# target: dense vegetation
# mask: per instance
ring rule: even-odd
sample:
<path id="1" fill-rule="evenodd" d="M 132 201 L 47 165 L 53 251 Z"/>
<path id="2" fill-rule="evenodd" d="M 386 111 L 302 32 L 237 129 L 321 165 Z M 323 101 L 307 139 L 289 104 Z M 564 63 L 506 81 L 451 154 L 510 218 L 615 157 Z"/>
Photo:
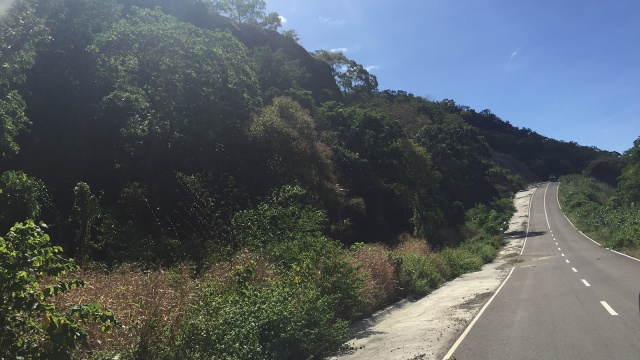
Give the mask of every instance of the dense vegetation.
<path id="1" fill-rule="evenodd" d="M 174 1 L 170 0 L 14 0 L 1 16 L 0 29 L 0 228 L 10 231 L 0 242 L 0 276 L 4 279 L 0 301 L 2 339 L 22 339 L 18 347 L 2 347 L 0 357 L 52 358 L 116 356 L 134 358 L 320 358 L 343 346 L 349 324 L 401 296 L 426 294 L 446 280 L 476 269 L 496 256 L 503 227 L 512 212 L 510 197 L 528 181 L 584 171 L 602 180 L 616 183 L 619 172 L 626 201 L 637 204 L 637 155 L 616 154 L 549 139 L 530 130 L 516 128 L 486 110 L 479 112 L 449 100 L 432 101 L 401 91 L 379 91 L 376 76 L 342 54 L 320 50 L 311 54 L 296 43 L 295 31 L 279 32 L 278 14 L 266 14 L 263 0 Z M 78 300 L 102 302 L 111 313 L 95 305 L 77 307 Z M 42 296 L 31 309 L 21 301 L 41 292 Z M 33 256 L 20 260 L 23 247 L 33 242 Z M 126 325 L 107 335 L 99 331 L 119 324 L 114 314 Z M 78 277 L 93 279 L 91 289 L 73 290 L 85 284 Z M 89 335 L 89 347 L 74 351 Z M 65 332 L 52 319 L 64 319 Z M 75 263 L 62 259 L 61 254 L 77 259 Z M 45 264 L 52 270 L 35 271 Z"/>
<path id="2" fill-rule="evenodd" d="M 616 188 L 587 176 L 572 175 L 563 177 L 560 193 L 560 200 L 564 210 L 576 225 L 585 232 L 606 247 L 626 252 L 637 257 L 640 253 L 640 209 L 637 204 L 640 199 L 640 190 L 638 173 L 640 169 L 640 138 L 634 142 L 634 147 L 625 152 L 622 158 L 626 164 Z"/>

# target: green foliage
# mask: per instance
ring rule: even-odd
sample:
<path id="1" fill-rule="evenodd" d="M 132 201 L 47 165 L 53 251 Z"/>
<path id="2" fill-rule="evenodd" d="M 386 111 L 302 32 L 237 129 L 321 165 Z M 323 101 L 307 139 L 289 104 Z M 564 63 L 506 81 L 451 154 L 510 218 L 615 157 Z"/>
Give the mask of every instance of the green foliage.
<path id="1" fill-rule="evenodd" d="M 377 91 L 378 85 L 377 78 L 361 65 L 352 60 L 348 59 L 342 52 L 334 52 L 323 50 L 318 50 L 313 53 L 316 57 L 326 62 L 331 66 L 333 74 L 336 79 L 338 85 L 343 92 L 348 94 L 353 93 L 357 94 L 362 93 L 366 94 Z"/>
<path id="2" fill-rule="evenodd" d="M 626 203 L 624 198 L 620 198 L 620 189 L 615 190 L 604 183 L 578 175 L 562 176 L 559 197 L 563 209 L 572 220 L 574 224 L 582 230 L 601 242 L 603 246 L 619 250 L 640 248 L 640 212 L 638 208 Z"/>
<path id="3" fill-rule="evenodd" d="M 211 9 L 215 12 L 228 17 L 237 22 L 250 24 L 259 25 L 271 30 L 277 30 L 281 25 L 281 21 L 277 13 L 271 12 L 273 13 L 266 14 L 266 4 L 264 0 L 207 0 L 210 4 Z"/>
<path id="4" fill-rule="evenodd" d="M 0 145 L 1 157 L 8 158 L 18 153 L 20 148 L 18 144 L 15 140 L 20 133 L 27 129 L 30 124 L 29 120 L 25 114 L 26 105 L 21 96 L 15 91 L 10 91 L 0 99 Z"/>
<path id="5" fill-rule="evenodd" d="M 479 271 L 484 263 L 482 252 L 486 250 L 482 247 L 478 248 L 472 248 L 461 247 L 457 248 L 446 248 L 441 251 L 440 254 L 443 258 L 451 271 L 451 277 L 456 277 L 466 273 Z M 471 250 L 480 251 L 480 255 L 471 251 Z"/>
<path id="6" fill-rule="evenodd" d="M 74 200 L 70 220 L 74 229 L 76 229 L 75 242 L 77 248 L 76 255 L 81 263 L 85 263 L 89 258 L 89 253 L 91 249 L 100 249 L 102 244 L 92 241 L 92 231 L 95 227 L 95 223 L 102 214 L 102 210 L 96 196 L 91 191 L 89 185 L 83 182 L 78 182 L 73 190 L 74 196 Z"/>
<path id="7" fill-rule="evenodd" d="M 49 197 L 45 185 L 41 180 L 28 176 L 23 171 L 14 171 L 10 170 L 3 173 L 0 177 L 0 226 L 8 227 L 15 223 L 24 219 L 33 219 L 38 218 L 41 214 L 43 206 L 49 204 Z"/>
<path id="8" fill-rule="evenodd" d="M 637 207 L 640 202 L 640 137 L 634 141 L 634 146 L 626 151 L 625 152 L 622 159 L 626 165 L 619 179 L 618 193 L 627 203 Z"/>
<path id="9" fill-rule="evenodd" d="M 25 113 L 26 104 L 20 94 L 14 88 L 26 80 L 25 72 L 34 66 L 36 54 L 35 48 L 38 43 L 48 40 L 43 19 L 37 16 L 35 7 L 30 1 L 21 0 L 12 2 L 6 13 L 0 14 L 0 158 L 8 158 L 17 154 L 20 148 L 16 140 L 19 134 L 24 133 L 31 124 Z"/>
<path id="10" fill-rule="evenodd" d="M 316 286 L 322 295 L 329 298 L 338 317 L 345 319 L 359 318 L 365 311 L 365 301 L 363 291 L 364 277 L 351 262 L 342 244 L 323 235 L 322 231 L 327 222 L 325 213 L 309 205 L 302 204 L 299 199 L 305 192 L 300 187 L 286 186 L 274 192 L 270 198 L 253 209 L 245 210 L 238 213 L 232 219 L 232 235 L 238 247 L 252 246 L 258 249 L 287 273 L 291 274 L 300 283 L 307 282 Z"/>
<path id="11" fill-rule="evenodd" d="M 272 105 L 264 108 L 254 119 L 249 130 L 250 138 L 256 143 L 258 154 L 255 171 L 260 177 L 260 181 L 264 187 L 273 188 L 288 184 L 298 184 L 313 191 L 316 195 L 327 182 L 332 182 L 334 176 L 330 158 L 330 153 L 326 146 L 317 140 L 318 136 L 313 118 L 294 101 L 288 98 L 275 98 Z"/>
<path id="12" fill-rule="evenodd" d="M 300 41 L 300 39 L 298 35 L 294 29 L 288 29 L 281 32 L 282 35 L 296 42 L 296 43 Z"/>
<path id="13" fill-rule="evenodd" d="M 99 35 L 90 49 L 97 59 L 102 80 L 112 92 L 103 98 L 102 104 L 106 115 L 105 121 L 113 121 L 118 135 L 133 153 L 125 154 L 126 164 L 142 166 L 151 174 L 166 171 L 199 169 L 203 166 L 209 167 L 221 158 L 227 158 L 226 148 L 234 146 L 233 141 L 239 137 L 250 112 L 259 105 L 258 86 L 252 62 L 248 58 L 246 48 L 228 32 L 203 30 L 181 22 L 158 11 L 136 10 L 133 16 L 114 25 L 112 29 Z M 188 157 L 180 155 L 188 153 Z"/>
<path id="14" fill-rule="evenodd" d="M 466 220 L 465 226 L 472 231 L 482 231 L 491 235 L 497 235 L 502 233 L 507 230 L 509 221 L 515 210 L 514 206 L 510 198 L 503 198 L 494 202 L 488 206 L 483 204 L 479 204 L 467 211 L 465 216 Z"/>
<path id="15" fill-rule="evenodd" d="M 426 255 L 415 252 L 400 252 L 392 255 L 392 259 L 397 269 L 399 281 L 404 293 L 411 295 L 422 296 L 426 295 L 443 284 L 448 271 L 447 268 L 439 267 L 437 255 Z"/>
<path id="16" fill-rule="evenodd" d="M 348 336 L 348 323 L 336 318 L 333 311 L 331 297 L 322 294 L 312 283 L 301 283 L 290 277 L 286 277 L 259 287 L 248 284 L 240 291 L 229 291 L 218 287 L 213 284 L 207 286 L 199 297 L 197 302 L 185 316 L 175 358 L 204 359 L 216 358 L 223 359 L 322 359 L 343 346 Z"/>
<path id="17" fill-rule="evenodd" d="M 488 176 L 491 168 L 489 147 L 476 129 L 467 124 L 457 115 L 447 115 L 432 124 L 427 125 L 422 128 L 417 136 L 418 143 L 431 153 L 434 168 L 442 175 L 441 189 L 452 202 L 458 201 L 467 207 L 490 200 L 498 195 L 495 185 L 491 183 Z"/>
<path id="18" fill-rule="evenodd" d="M 304 205 L 299 199 L 307 192 L 300 187 L 286 185 L 272 193 L 266 200 L 254 208 L 241 211 L 235 214 L 231 220 L 232 237 L 237 249 L 250 246 L 262 247 L 280 243 L 290 243 L 300 237 L 309 236 L 313 237 L 320 236 L 321 232 L 327 221 L 325 213 L 309 205 Z M 287 254 L 295 258 L 296 254 Z"/>
<path id="19" fill-rule="evenodd" d="M 277 266 L 280 276 L 274 279 L 258 279 L 256 259 L 233 268 L 233 286 L 215 282 L 209 283 L 185 318 L 175 356 L 179 358 L 306 359 L 323 358 L 342 346 L 348 337 L 346 320 L 360 317 L 364 312 L 363 276 L 351 262 L 341 244 L 322 235 L 322 230 L 327 221 L 325 213 L 300 202 L 306 191 L 296 186 L 283 186 L 254 208 L 241 211 L 233 215 L 231 230 L 236 248 L 250 246 Z"/>
<path id="20" fill-rule="evenodd" d="M 589 164 L 584 171 L 584 175 L 592 177 L 609 185 L 609 186 L 616 187 L 618 183 L 618 178 L 622 175 L 622 171 L 625 166 L 625 162 L 618 156 L 600 156 Z"/>
<path id="21" fill-rule="evenodd" d="M 51 301 L 52 297 L 85 285 L 82 280 L 61 280 L 60 276 L 77 268 L 73 262 L 62 257 L 62 248 L 49 245 L 49 238 L 40 227 L 30 220 L 23 223 L 17 223 L 4 238 L 0 237 L 0 357 L 7 358 L 50 359 L 70 359 L 70 352 L 87 341 L 87 333 L 79 324 L 90 319 L 103 323 L 103 332 L 120 323 L 111 314 L 102 310 L 98 304 L 76 305 L 64 312 L 59 311 Z M 44 285 L 42 280 L 49 279 L 55 280 L 52 285 Z"/>
<path id="22" fill-rule="evenodd" d="M 301 90 L 300 85 L 307 80 L 309 76 L 300 65 L 298 60 L 293 59 L 284 52 L 282 48 L 273 51 L 267 46 L 253 48 L 250 55 L 255 60 L 257 67 L 256 74 L 262 93 L 263 98 L 270 99 L 276 96 L 283 95 L 290 89 Z"/>

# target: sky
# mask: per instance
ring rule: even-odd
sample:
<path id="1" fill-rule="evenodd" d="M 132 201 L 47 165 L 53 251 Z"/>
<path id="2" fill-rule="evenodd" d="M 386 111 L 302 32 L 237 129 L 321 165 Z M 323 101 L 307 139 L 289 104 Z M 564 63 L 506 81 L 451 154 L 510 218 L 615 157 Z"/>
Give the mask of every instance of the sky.
<path id="1" fill-rule="evenodd" d="M 640 136 L 640 1 L 634 0 L 471 0 L 266 0 L 267 11 L 274 11 L 281 15 L 284 29 L 294 29 L 300 38 L 299 43 L 309 51 L 321 49 L 339 51 L 369 69 L 378 79 L 380 90 L 402 90 L 436 101 L 450 99 L 479 111 L 486 109 L 517 127 L 526 127 L 548 137 L 621 153 L 633 146 L 633 141 Z"/>

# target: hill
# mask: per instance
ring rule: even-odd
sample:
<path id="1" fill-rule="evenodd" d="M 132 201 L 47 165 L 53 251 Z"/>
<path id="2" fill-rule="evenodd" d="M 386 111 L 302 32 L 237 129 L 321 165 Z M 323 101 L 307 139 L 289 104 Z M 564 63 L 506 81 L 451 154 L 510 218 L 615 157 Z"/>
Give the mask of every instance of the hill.
<path id="1" fill-rule="evenodd" d="M 208 304 L 179 325 L 179 336 L 209 344 L 199 333 L 225 337 L 226 331 L 215 332 L 216 324 L 200 333 L 198 316 L 243 328 L 243 317 L 215 318 L 229 307 L 268 305 L 273 312 L 255 313 L 252 324 L 266 327 L 239 336 L 256 340 L 247 357 L 268 352 L 288 358 L 333 351 L 344 337 L 345 321 L 359 318 L 399 296 L 427 293 L 445 281 L 490 261 L 500 244 L 501 225 L 510 217 L 512 195 L 530 181 L 585 171 L 613 181 L 622 170 L 620 155 L 547 138 L 527 129 L 515 128 L 487 110 L 478 112 L 449 100 L 433 101 L 402 91 L 378 90 L 375 76 L 345 55 L 322 50 L 311 53 L 296 43 L 295 34 L 277 32 L 277 14 L 264 14 L 262 1 L 253 2 L 246 17 L 219 6 L 248 2 L 147 0 L 15 0 L 2 16 L 0 32 L 0 227 L 7 230 L 26 219 L 37 220 L 16 227 L 45 247 L 49 239 L 35 223 L 46 222 L 52 242 L 82 265 L 95 264 L 112 270 L 123 264 L 136 264 L 139 269 L 189 267 L 196 298 Z M 283 322 L 295 322 L 295 335 L 275 326 Z M 278 352 L 294 343 L 301 346 L 285 354 Z M 178 345 L 191 342 L 162 337 Z M 310 338 L 301 337 L 297 332 L 311 331 Z M 366 279 L 388 277 L 379 283 Z M 17 239 L 15 231 L 5 239 Z"/>

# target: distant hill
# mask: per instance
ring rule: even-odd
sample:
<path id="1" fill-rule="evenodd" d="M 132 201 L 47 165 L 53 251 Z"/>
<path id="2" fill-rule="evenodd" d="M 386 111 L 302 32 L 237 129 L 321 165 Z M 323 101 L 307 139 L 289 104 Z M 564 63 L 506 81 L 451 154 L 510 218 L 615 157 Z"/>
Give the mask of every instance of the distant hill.
<path id="1" fill-rule="evenodd" d="M 478 204 L 493 204 L 530 182 L 587 170 L 615 180 L 616 154 L 547 138 L 529 129 L 515 128 L 487 110 L 479 112 L 449 100 L 431 101 L 404 91 L 378 90 L 376 77 L 342 54 L 310 53 L 292 38 L 255 23 L 239 23 L 218 14 L 201 1 L 145 0 L 64 0 L 53 2 L 21 0 L 5 15 L 0 36 L 2 71 L 2 112 L 0 172 L 6 173 L 0 186 L 21 193 L 0 214 L 4 228 L 27 217 L 39 217 L 52 225 L 65 249 L 72 255 L 79 251 L 78 225 L 86 230 L 84 241 L 96 244 L 90 255 L 99 261 L 147 261 L 169 263 L 202 256 L 215 237 L 228 250 L 242 246 L 229 232 L 236 212 L 247 209 L 284 186 L 298 186 L 306 190 L 305 203 L 327 213 L 328 222 L 322 233 L 349 243 L 378 241 L 392 243 L 402 232 L 430 238 L 434 246 L 452 240 L 442 234 L 464 223 L 466 212 Z M 23 195 L 25 188 L 37 189 L 30 198 Z M 142 250 L 134 250 L 136 244 L 146 244 Z"/>

